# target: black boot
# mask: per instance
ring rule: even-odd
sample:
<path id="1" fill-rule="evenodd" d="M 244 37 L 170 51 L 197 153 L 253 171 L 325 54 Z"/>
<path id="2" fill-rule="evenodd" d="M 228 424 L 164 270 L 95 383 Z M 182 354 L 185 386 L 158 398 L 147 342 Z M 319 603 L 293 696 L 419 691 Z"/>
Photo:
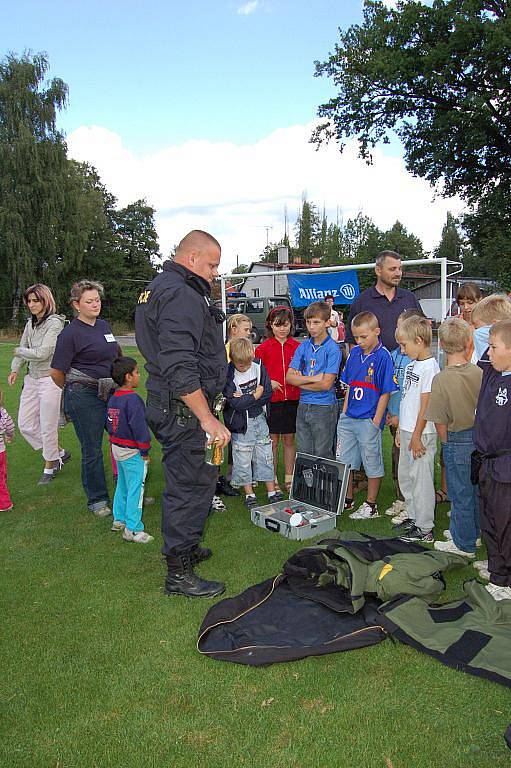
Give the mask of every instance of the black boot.
<path id="1" fill-rule="evenodd" d="M 216 489 L 216 495 L 223 495 L 233 497 L 238 496 L 239 492 L 232 486 L 225 476 L 220 476 L 217 482 Z"/>
<path id="2" fill-rule="evenodd" d="M 170 595 L 177 594 L 189 597 L 214 597 L 223 593 L 225 589 L 225 584 L 215 581 L 208 581 L 201 578 L 194 572 L 190 552 L 186 552 L 175 556 L 171 555 L 166 556 L 168 571 L 165 581 L 164 591 L 166 595 Z"/>
<path id="3" fill-rule="evenodd" d="M 190 550 L 190 557 L 192 565 L 193 566 L 199 563 L 208 559 L 212 556 L 212 550 L 204 547 L 197 545 Z"/>

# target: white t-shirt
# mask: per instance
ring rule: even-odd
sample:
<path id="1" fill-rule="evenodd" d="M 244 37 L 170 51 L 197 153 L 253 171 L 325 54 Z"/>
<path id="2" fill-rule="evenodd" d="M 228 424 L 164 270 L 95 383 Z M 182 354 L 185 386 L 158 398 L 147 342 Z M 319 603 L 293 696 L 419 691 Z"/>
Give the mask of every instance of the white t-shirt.
<path id="1" fill-rule="evenodd" d="M 422 394 L 431 392 L 433 378 L 440 370 L 436 359 L 432 357 L 422 361 L 413 360 L 406 366 L 404 375 L 399 415 L 399 428 L 410 433 L 414 431 L 420 409 L 420 398 Z M 422 434 L 435 433 L 435 424 L 428 420 Z"/>
<path id="2" fill-rule="evenodd" d="M 330 326 L 328 327 L 327 331 L 334 341 L 338 342 L 339 332 L 339 327 L 338 329 L 339 321 L 339 315 L 337 311 L 331 308 L 331 320 L 337 322 L 337 326 L 334 327 Z"/>
<path id="3" fill-rule="evenodd" d="M 245 372 L 241 372 L 235 369 L 233 377 L 237 392 L 243 395 L 251 394 L 253 395 L 260 381 L 260 366 L 253 362 L 250 368 Z"/>

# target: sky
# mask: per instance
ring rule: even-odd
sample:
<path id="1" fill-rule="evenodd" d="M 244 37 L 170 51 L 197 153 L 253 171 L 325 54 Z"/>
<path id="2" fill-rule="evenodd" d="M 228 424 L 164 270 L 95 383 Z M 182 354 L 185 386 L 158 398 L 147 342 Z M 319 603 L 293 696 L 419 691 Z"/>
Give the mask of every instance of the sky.
<path id="1" fill-rule="evenodd" d="M 208 229 L 222 244 L 221 272 L 256 260 L 269 240 L 277 243 L 283 235 L 286 209 L 291 239 L 303 196 L 326 210 L 329 221 L 346 220 L 362 211 L 382 229 L 389 229 L 397 219 L 421 238 L 427 251 L 437 246 L 447 211 L 460 212 L 460 202 L 437 197 L 429 185 L 406 172 L 398 142 L 377 149 L 370 167 L 358 158 L 356 141 L 350 141 L 342 154 L 334 143 L 317 150 L 308 142 L 317 119 L 317 107 L 336 95 L 332 81 L 314 77 L 314 60 L 325 60 L 334 47 L 339 30 L 362 21 L 362 0 L 144 0 L 46 0 L 20 0 L 3 11 L 0 32 L 0 54 L 45 51 L 50 61 L 49 77 L 61 77 L 69 87 L 69 104 L 57 122 L 66 136 L 69 156 L 93 164 L 121 207 L 143 197 L 153 208 L 163 257 L 192 228 Z"/>

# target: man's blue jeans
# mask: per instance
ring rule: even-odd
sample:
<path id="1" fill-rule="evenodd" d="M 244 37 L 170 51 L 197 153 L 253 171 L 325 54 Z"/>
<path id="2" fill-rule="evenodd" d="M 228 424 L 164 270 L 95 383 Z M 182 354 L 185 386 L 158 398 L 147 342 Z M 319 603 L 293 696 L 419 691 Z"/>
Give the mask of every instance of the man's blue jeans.
<path id="1" fill-rule="evenodd" d="M 450 532 L 455 545 L 462 551 L 474 553 L 476 549 L 476 540 L 480 534 L 479 511 L 479 503 L 477 495 L 477 487 L 471 484 L 470 474 L 471 454 L 474 450 L 473 435 L 473 428 L 457 432 L 448 432 L 448 441 L 442 445 L 443 456 L 445 465 L 448 494 L 451 500 Z"/>
<path id="2" fill-rule="evenodd" d="M 95 388 L 86 386 L 79 383 L 72 383 L 65 386 L 64 401 L 64 408 L 72 422 L 81 446 L 82 459 L 81 464 L 81 479 L 87 498 L 89 510 L 94 511 L 109 503 L 109 498 L 105 476 L 102 447 L 107 405 L 104 401 L 99 399 Z"/>

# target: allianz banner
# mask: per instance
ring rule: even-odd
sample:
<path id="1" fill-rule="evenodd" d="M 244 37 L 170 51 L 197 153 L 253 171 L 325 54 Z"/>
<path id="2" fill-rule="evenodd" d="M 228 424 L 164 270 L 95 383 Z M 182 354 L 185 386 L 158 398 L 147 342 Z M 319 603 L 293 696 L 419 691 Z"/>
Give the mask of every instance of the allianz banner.
<path id="1" fill-rule="evenodd" d="M 291 302 L 294 307 L 303 307 L 315 301 L 322 301 L 326 295 L 333 295 L 335 305 L 351 304 L 359 294 L 359 285 L 356 269 L 336 272 L 303 275 L 297 274 L 288 275 L 288 283 Z"/>

